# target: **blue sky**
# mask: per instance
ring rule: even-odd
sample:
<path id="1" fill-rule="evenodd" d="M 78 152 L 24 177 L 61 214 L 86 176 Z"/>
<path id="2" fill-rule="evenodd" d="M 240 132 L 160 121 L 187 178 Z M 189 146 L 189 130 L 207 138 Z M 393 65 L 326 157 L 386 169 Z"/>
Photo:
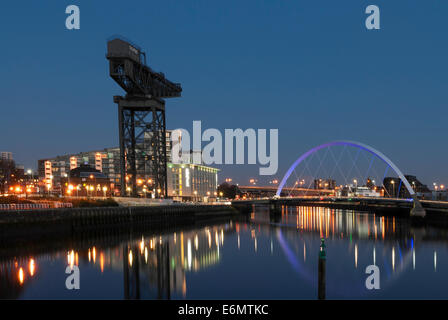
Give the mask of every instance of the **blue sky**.
<path id="1" fill-rule="evenodd" d="M 28 167 L 36 167 L 37 159 L 118 145 L 117 111 L 111 96 L 124 93 L 108 75 L 108 65 L 105 56 L 107 39 L 114 34 L 123 35 L 141 46 L 149 54 L 149 63 L 153 69 L 164 72 L 171 81 L 183 83 L 183 97 L 167 101 L 167 127 L 191 129 L 193 120 L 202 120 L 202 128 L 279 128 L 279 178 L 297 157 L 315 145 L 338 139 L 357 140 L 375 147 L 391 158 L 406 173 L 415 174 L 427 183 L 438 181 L 448 184 L 446 136 L 448 69 L 448 46 L 446 18 L 448 3 L 440 0 L 352 1 L 232 1 L 54 1 L 10 1 L 1 3 L 0 11 L 2 76 L 0 82 L 1 94 L 0 149 L 13 152 L 17 161 Z M 258 175 L 258 166 L 224 166 L 221 177 L 239 177 L 240 183 Z M 366 15 L 364 11 L 368 4 L 378 5 L 381 11 L 381 30 L 367 31 L 364 25 Z M 79 5 L 81 12 L 81 30 L 70 31 L 65 28 L 65 7 L 71 4 Z"/>

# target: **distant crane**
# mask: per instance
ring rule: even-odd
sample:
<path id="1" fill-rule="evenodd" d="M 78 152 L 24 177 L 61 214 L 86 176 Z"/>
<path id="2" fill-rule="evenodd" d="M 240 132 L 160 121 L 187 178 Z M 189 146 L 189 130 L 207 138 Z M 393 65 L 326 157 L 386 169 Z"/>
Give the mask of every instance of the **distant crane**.
<path id="1" fill-rule="evenodd" d="M 126 92 L 125 96 L 114 96 L 114 102 L 118 104 L 121 184 L 121 196 L 128 194 L 137 197 L 137 175 L 149 183 L 157 198 L 167 197 L 167 170 L 166 137 L 165 103 L 164 98 L 180 97 L 182 90 L 181 85 L 167 80 L 164 74 L 153 71 L 146 63 L 146 55 L 139 47 L 121 38 L 115 38 L 107 42 L 107 58 L 109 62 L 109 74 Z"/>

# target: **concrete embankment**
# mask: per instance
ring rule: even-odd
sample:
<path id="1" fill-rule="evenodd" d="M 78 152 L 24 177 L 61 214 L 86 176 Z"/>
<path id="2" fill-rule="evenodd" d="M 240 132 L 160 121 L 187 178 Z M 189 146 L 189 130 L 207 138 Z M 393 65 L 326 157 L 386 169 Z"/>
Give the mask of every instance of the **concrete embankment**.
<path id="1" fill-rule="evenodd" d="M 62 209 L 10 211 L 0 213 L 0 238 L 23 235 L 40 235 L 44 236 L 54 234 L 69 234 L 86 230 L 98 229 L 108 227 L 142 226 L 159 228 L 165 226 L 191 225 L 200 221 L 229 217 L 238 215 L 237 211 L 231 207 L 226 205 L 164 205 L 162 206 L 140 207 L 117 207 L 95 208 L 76 208 Z"/>

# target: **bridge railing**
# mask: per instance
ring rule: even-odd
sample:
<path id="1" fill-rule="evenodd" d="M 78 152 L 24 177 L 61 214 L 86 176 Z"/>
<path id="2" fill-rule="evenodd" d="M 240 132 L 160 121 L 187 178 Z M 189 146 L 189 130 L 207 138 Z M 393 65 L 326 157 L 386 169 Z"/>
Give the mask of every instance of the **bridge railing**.
<path id="1" fill-rule="evenodd" d="M 0 211 L 22 210 L 33 210 L 39 209 L 60 208 L 70 208 L 74 207 L 72 203 L 57 202 L 48 202 L 50 203 L 46 203 L 20 204 L 0 204 Z"/>

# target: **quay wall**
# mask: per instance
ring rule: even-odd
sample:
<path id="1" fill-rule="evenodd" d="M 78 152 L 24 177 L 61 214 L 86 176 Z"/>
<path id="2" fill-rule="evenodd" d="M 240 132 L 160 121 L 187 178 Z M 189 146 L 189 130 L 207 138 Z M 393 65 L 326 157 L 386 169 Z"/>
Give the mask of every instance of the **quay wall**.
<path id="1" fill-rule="evenodd" d="M 237 210 L 227 205 L 162 205 L 164 206 L 134 207 L 113 207 L 91 208 L 65 208 L 38 210 L 22 210 L 6 211 L 0 212 L 0 240 L 6 237 L 24 235 L 28 236 L 30 233 L 44 236 L 56 233 L 59 234 L 70 234 L 83 231 L 108 227 L 118 228 L 127 226 L 148 227 L 153 227 L 160 228 L 169 226 L 190 225 L 202 221 L 234 216 L 239 214 Z"/>

